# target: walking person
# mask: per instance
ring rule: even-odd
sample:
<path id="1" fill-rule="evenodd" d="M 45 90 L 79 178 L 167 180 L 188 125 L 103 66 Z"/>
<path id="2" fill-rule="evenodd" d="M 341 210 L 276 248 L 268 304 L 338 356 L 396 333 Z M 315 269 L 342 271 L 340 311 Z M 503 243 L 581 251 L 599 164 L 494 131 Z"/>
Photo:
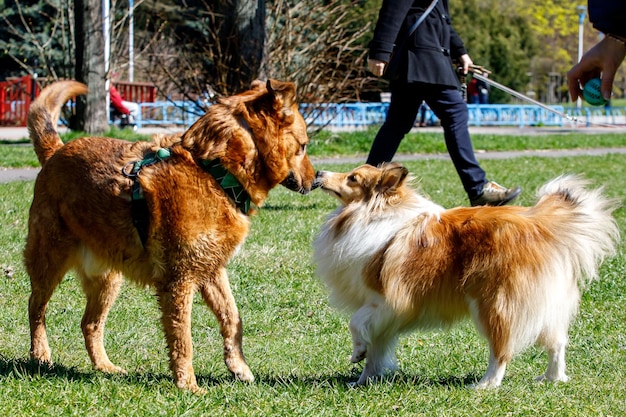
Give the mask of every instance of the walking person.
<path id="1" fill-rule="evenodd" d="M 383 162 L 391 161 L 401 141 L 413 126 L 420 105 L 424 100 L 441 122 L 448 151 L 472 206 L 483 205 L 501 205 L 509 203 L 521 193 L 521 187 L 507 188 L 487 179 L 485 171 L 481 168 L 475 157 L 468 128 L 468 110 L 459 90 L 459 81 L 454 69 L 454 59 L 466 75 L 472 62 L 460 38 L 452 26 L 448 10 L 448 0 L 383 0 L 369 52 L 368 68 L 376 76 L 382 76 L 388 63 L 395 44 L 400 45 L 407 39 L 401 58 L 398 78 L 390 81 L 391 100 L 386 120 L 375 137 L 366 163 L 376 166 Z M 412 26 L 429 8 L 430 11 L 412 34 L 408 36 Z"/>

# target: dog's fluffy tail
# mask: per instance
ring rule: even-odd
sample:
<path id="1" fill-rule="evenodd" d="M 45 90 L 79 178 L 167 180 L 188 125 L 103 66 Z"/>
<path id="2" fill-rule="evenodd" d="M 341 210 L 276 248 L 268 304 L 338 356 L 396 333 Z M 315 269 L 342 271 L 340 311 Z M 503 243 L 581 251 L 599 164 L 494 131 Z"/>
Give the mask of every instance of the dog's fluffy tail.
<path id="1" fill-rule="evenodd" d="M 604 259 L 608 256 L 614 255 L 616 246 L 619 241 L 619 229 L 611 213 L 620 205 L 618 200 L 605 197 L 603 188 L 591 189 L 587 188 L 590 182 L 578 176 L 568 175 L 559 177 L 547 183 L 538 190 L 539 201 L 534 209 L 542 211 L 543 207 L 556 214 L 551 223 L 556 239 L 560 241 L 564 251 L 562 255 L 572 262 L 579 285 L 584 286 L 596 278 L 599 266 Z"/>
<path id="2" fill-rule="evenodd" d="M 30 107 L 28 118 L 28 125 L 29 135 L 32 142 L 39 161 L 42 166 L 57 150 L 63 146 L 62 142 L 56 128 L 62 106 L 69 98 L 79 95 L 85 94 L 88 90 L 87 86 L 77 81 L 59 81 L 43 89 L 41 93 Z"/>

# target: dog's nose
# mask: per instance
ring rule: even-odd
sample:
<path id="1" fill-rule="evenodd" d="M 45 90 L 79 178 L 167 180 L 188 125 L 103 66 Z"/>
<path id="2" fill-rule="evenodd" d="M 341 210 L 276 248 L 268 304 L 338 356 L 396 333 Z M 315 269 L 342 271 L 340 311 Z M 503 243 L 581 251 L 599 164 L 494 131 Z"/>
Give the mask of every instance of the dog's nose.
<path id="1" fill-rule="evenodd" d="M 324 171 L 317 171 L 312 186 L 312 190 L 320 187 L 322 184 L 323 183 Z"/>

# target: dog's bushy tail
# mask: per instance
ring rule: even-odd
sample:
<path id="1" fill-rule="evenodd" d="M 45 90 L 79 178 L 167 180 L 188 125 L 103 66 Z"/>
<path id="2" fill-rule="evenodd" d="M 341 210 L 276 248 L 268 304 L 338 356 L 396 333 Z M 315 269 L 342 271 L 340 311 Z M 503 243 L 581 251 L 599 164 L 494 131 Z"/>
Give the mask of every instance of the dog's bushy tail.
<path id="1" fill-rule="evenodd" d="M 547 208 L 555 215 L 551 223 L 556 239 L 560 241 L 564 250 L 563 255 L 570 259 L 563 259 L 564 263 L 570 261 L 574 267 L 574 272 L 579 283 L 583 287 L 597 277 L 598 268 L 605 258 L 615 254 L 616 246 L 620 239 L 619 232 L 616 222 L 612 215 L 613 211 L 619 207 L 619 200 L 606 197 L 603 188 L 590 189 L 588 181 L 579 176 L 569 175 L 559 177 L 547 183 L 538 190 L 539 201 L 535 209 Z"/>
<path id="2" fill-rule="evenodd" d="M 34 147 L 35 152 L 42 167 L 48 159 L 63 145 L 56 128 L 62 107 L 66 101 L 75 96 L 85 94 L 88 90 L 87 86 L 77 81 L 59 81 L 43 89 L 40 94 L 30 107 L 27 126 L 28 124 L 29 135 Z"/>

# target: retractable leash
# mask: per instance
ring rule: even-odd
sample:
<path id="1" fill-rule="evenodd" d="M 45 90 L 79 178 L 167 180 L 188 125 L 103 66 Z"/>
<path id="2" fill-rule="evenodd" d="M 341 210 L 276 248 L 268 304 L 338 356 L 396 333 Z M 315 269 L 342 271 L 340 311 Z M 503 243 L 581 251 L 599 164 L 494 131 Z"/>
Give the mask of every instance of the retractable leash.
<path id="1" fill-rule="evenodd" d="M 501 84 L 487 77 L 491 72 L 480 66 L 472 65 L 469 69 L 473 74 L 474 77 L 517 98 L 538 106 L 545 110 L 564 118 L 574 123 L 581 123 L 604 127 L 610 127 L 614 129 L 615 125 L 591 122 L 581 120 L 576 117 L 572 116 L 556 110 L 542 103 L 527 96 Z"/>

